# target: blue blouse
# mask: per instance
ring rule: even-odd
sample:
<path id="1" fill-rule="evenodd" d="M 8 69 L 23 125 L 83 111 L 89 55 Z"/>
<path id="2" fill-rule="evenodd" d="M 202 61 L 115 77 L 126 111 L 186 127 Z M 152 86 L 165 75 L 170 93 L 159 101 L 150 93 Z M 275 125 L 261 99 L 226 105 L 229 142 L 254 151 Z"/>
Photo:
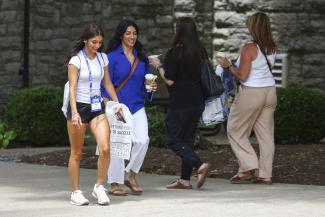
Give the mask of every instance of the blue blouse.
<path id="1" fill-rule="evenodd" d="M 146 91 L 144 81 L 145 83 L 145 74 L 150 73 L 150 67 L 148 62 L 147 64 L 142 60 L 140 60 L 130 79 L 126 83 L 120 90 L 117 94 L 120 103 L 125 104 L 129 109 L 132 115 L 139 110 L 144 107 Z M 115 88 L 117 88 L 121 82 L 123 82 L 128 75 L 131 69 L 132 65 L 129 61 L 125 55 L 123 51 L 122 45 L 121 45 L 113 51 L 107 54 L 109 62 L 108 66 L 109 68 L 110 78 Z M 101 87 L 101 92 L 103 97 L 110 98 L 102 82 Z M 134 57 L 138 56 L 136 49 L 133 49 L 133 53 Z"/>

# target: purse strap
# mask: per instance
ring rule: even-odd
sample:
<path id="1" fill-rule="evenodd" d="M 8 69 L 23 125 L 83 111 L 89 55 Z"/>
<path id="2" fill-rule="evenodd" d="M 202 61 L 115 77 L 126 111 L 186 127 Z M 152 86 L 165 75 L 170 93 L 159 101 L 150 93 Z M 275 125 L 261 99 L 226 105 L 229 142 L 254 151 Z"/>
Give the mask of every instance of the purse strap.
<path id="1" fill-rule="evenodd" d="M 252 41 L 255 43 L 256 43 L 260 51 L 261 51 L 265 58 L 270 71 L 272 74 L 272 68 L 270 63 L 266 55 L 265 51 L 261 49 L 259 45 L 258 45 L 256 41 Z"/>
<path id="2" fill-rule="evenodd" d="M 261 51 L 265 58 L 270 71 L 272 74 L 272 70 L 271 65 L 264 51 L 261 50 Z"/>
<path id="3" fill-rule="evenodd" d="M 136 58 L 132 66 L 128 75 L 119 85 L 116 89 L 116 93 L 120 91 L 120 90 L 127 82 L 131 77 L 135 70 L 135 69 L 137 66 L 139 62 L 139 57 L 136 57 Z"/>

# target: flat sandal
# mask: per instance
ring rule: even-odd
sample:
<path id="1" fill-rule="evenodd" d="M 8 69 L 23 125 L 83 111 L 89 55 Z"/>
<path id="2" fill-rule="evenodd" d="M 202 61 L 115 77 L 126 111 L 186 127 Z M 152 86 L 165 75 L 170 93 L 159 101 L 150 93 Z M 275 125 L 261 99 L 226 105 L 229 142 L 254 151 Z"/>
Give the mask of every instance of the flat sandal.
<path id="1" fill-rule="evenodd" d="M 254 176 L 250 174 L 246 175 L 245 175 L 241 177 L 237 174 L 231 178 L 230 181 L 231 184 L 251 184 L 254 180 Z"/>

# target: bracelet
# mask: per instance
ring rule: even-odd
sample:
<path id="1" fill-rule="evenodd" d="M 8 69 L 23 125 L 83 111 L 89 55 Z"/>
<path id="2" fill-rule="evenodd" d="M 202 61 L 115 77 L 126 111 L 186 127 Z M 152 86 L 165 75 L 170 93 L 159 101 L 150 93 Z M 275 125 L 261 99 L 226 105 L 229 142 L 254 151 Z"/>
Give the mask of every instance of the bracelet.
<path id="1" fill-rule="evenodd" d="M 72 117 L 78 114 L 79 116 L 79 113 L 77 112 L 73 113 L 72 112 Z"/>

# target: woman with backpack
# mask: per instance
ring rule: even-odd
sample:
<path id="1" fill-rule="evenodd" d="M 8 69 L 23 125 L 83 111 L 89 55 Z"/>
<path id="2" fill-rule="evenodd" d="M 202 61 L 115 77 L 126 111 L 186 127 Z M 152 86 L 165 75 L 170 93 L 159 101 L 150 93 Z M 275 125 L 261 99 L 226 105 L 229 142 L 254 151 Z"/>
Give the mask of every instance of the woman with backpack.
<path id="1" fill-rule="evenodd" d="M 114 101 L 119 102 L 114 87 L 111 82 L 108 72 L 108 62 L 106 54 L 101 52 L 104 36 L 102 29 L 96 24 L 93 23 L 86 26 L 83 32 L 70 51 L 67 57 L 65 64 L 68 69 L 69 91 L 69 95 L 70 102 L 67 109 L 67 127 L 71 149 L 68 167 L 72 190 L 71 197 L 71 204 L 80 206 L 89 204 L 89 200 L 85 197 L 80 189 L 80 161 L 82 157 L 85 132 L 88 125 L 95 138 L 98 145 L 99 154 L 98 165 L 97 181 L 93 189 L 92 195 L 98 200 L 98 204 L 103 205 L 108 205 L 110 201 L 106 193 L 104 185 L 110 158 L 110 153 L 109 138 L 110 134 L 108 122 L 105 113 L 104 103 L 100 91 L 100 85 L 102 80 L 110 96 Z M 117 112 L 121 112 L 119 109 Z"/>

